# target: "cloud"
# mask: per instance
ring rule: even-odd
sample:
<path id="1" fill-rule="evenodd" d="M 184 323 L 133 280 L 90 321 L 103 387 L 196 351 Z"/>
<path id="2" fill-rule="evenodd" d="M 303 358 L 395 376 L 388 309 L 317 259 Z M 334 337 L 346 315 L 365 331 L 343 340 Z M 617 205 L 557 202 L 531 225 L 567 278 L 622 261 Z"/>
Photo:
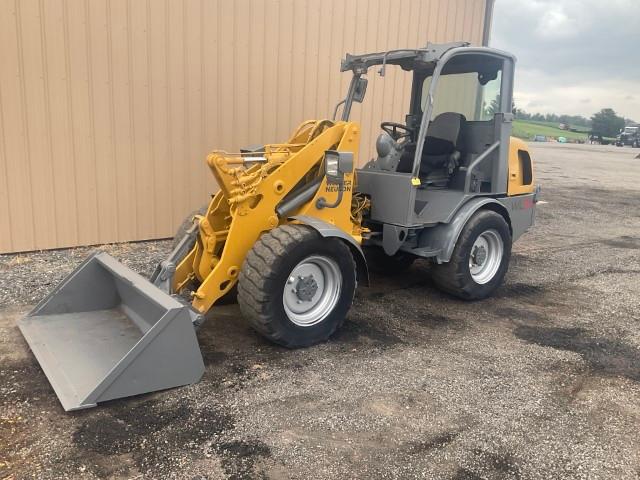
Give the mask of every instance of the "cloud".
<path id="1" fill-rule="evenodd" d="M 542 13 L 540 20 L 536 27 L 535 33 L 539 36 L 551 36 L 555 38 L 568 38 L 576 36 L 579 32 L 577 22 L 566 13 L 562 5 L 555 5 Z"/>
<path id="2" fill-rule="evenodd" d="M 491 45 L 514 53 L 518 58 L 515 88 L 518 107 L 534 111 L 590 115 L 600 108 L 612 107 L 620 114 L 640 121 L 640 102 L 632 96 L 640 87 L 640 0 L 496 0 Z"/>

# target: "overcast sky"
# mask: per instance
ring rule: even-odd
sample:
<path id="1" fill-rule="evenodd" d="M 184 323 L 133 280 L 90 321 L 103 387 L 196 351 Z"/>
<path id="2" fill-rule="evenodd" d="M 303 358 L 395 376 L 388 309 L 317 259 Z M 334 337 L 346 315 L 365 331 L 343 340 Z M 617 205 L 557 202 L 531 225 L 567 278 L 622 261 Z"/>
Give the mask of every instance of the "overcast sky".
<path id="1" fill-rule="evenodd" d="M 640 0 L 496 0 L 490 45 L 513 53 L 517 56 L 515 88 L 514 94 L 517 107 L 532 113 L 580 114 L 588 117 L 602 108 L 611 107 L 620 115 L 640 122 Z"/>

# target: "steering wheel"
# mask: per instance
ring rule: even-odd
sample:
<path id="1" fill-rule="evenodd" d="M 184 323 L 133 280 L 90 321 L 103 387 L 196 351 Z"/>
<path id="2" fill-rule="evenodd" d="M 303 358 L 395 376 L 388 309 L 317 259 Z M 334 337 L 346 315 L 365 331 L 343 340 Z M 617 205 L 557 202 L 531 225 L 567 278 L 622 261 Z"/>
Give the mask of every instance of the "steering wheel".
<path id="1" fill-rule="evenodd" d="M 414 129 L 405 125 L 399 123 L 393 122 L 383 122 L 379 125 L 381 129 L 392 137 L 396 142 L 401 139 L 409 137 L 414 133 Z"/>

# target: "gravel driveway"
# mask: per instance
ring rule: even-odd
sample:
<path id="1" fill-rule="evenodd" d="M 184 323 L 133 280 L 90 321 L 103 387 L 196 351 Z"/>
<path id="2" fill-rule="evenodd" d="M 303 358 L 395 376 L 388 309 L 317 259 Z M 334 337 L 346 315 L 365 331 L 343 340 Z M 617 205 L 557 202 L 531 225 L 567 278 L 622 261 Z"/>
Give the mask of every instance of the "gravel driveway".
<path id="1" fill-rule="evenodd" d="M 469 304 L 439 293 L 431 285 L 427 263 L 418 261 L 407 274 L 395 277 L 373 277 L 371 288 L 360 288 L 344 328 L 327 343 L 308 349 L 289 351 L 265 342 L 248 327 L 236 305 L 219 307 L 198 334 L 207 369 L 203 380 L 197 385 L 106 403 L 94 409 L 65 414 L 14 323 L 87 254 L 86 248 L 0 257 L 0 478 L 229 478 L 318 479 L 375 478 L 490 479 L 639 479 L 640 471 L 640 159 L 633 159 L 639 151 L 609 146 L 533 145 L 537 181 L 542 184 L 544 204 L 538 206 L 538 225 L 516 244 L 506 283 L 494 298 Z M 169 248 L 169 241 L 109 246 L 105 249 L 132 268 L 148 276 Z"/>

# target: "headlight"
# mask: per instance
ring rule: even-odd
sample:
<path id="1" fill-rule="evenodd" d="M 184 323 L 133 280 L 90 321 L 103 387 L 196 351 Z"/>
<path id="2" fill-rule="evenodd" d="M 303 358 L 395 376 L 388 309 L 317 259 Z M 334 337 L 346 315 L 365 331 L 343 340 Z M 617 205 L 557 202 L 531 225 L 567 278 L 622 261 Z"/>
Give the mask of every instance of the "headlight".
<path id="1" fill-rule="evenodd" d="M 328 177 L 332 177 L 337 178 L 341 176 L 339 170 L 339 156 L 338 152 L 332 151 L 325 151 L 325 172 Z"/>
<path id="2" fill-rule="evenodd" d="M 344 152 L 333 150 L 327 150 L 325 153 L 325 172 L 329 182 L 339 183 L 343 180 L 344 174 L 352 173 L 354 168 L 354 156 L 353 152 Z"/>

